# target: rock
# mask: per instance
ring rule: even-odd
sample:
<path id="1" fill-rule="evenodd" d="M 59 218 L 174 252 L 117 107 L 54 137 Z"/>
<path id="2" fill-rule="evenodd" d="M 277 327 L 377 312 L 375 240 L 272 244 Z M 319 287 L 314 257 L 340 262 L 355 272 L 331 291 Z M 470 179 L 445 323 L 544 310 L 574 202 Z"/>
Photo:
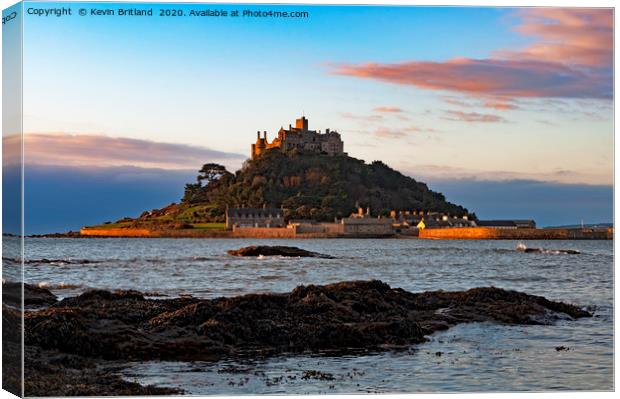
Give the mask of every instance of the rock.
<path id="1" fill-rule="evenodd" d="M 554 249 L 550 250 L 542 248 L 528 248 L 524 243 L 519 243 L 516 248 L 519 251 L 526 253 L 532 253 L 555 254 L 580 254 L 580 251 L 576 250 L 568 249 Z"/>
<path id="2" fill-rule="evenodd" d="M 142 396 L 159 395 L 177 395 L 184 392 L 179 389 L 151 386 L 143 386 L 135 382 L 130 382 L 123 379 L 116 373 L 118 366 L 100 360 L 27 346 L 24 355 L 25 366 L 24 371 L 24 388 L 26 396 L 49 396 L 53 397 L 70 396 L 123 396 L 138 395 Z"/>
<path id="3" fill-rule="evenodd" d="M 286 294 L 256 294 L 208 300 L 194 298 L 148 299 L 136 291 L 90 291 L 77 297 L 65 299 L 43 310 L 25 312 L 25 345 L 88 357 L 115 360 L 215 360 L 222 356 L 253 353 L 260 355 L 325 351 L 350 352 L 361 349 L 382 350 L 405 347 L 425 341 L 428 334 L 464 322 L 491 322 L 511 324 L 529 324 L 552 323 L 555 315 L 570 318 L 587 317 L 591 314 L 573 305 L 550 301 L 542 297 L 491 287 L 473 289 L 462 292 L 427 292 L 416 294 L 393 288 L 379 281 L 353 281 L 320 286 L 301 286 Z"/>
<path id="4" fill-rule="evenodd" d="M 300 257 L 312 257 L 328 259 L 333 259 L 334 257 L 310 251 L 295 247 L 283 246 L 250 246 L 234 250 L 227 250 L 228 255 L 249 257 L 266 256 Z"/>
<path id="5" fill-rule="evenodd" d="M 57 297 L 48 290 L 44 288 L 39 287 L 29 284 L 23 283 L 24 303 L 25 308 L 48 306 L 57 302 Z M 21 308 L 22 283 L 12 282 L 5 281 L 2 286 L 2 299 L 4 305 L 9 305 L 14 307 Z"/>
<path id="6" fill-rule="evenodd" d="M 317 370 L 308 370 L 303 372 L 301 379 L 305 380 L 314 379 L 324 381 L 331 381 L 335 379 L 333 375 L 334 374 L 322 372 Z"/>
<path id="7" fill-rule="evenodd" d="M 27 236 L 29 238 L 80 238 L 82 237 L 79 231 L 69 231 L 67 232 L 62 232 L 43 234 L 35 234 Z"/>
<path id="8" fill-rule="evenodd" d="M 48 308 L 25 311 L 25 392 L 27 396 L 154 395 L 180 393 L 175 390 L 140 385 L 122 380 L 115 372 L 119 361 L 178 360 L 217 360 L 224 356 L 266 356 L 287 353 L 356 353 L 360 351 L 398 349 L 426 341 L 426 335 L 465 322 L 491 322 L 509 324 L 531 324 L 552 323 L 557 319 L 591 317 L 590 313 L 574 305 L 551 301 L 546 298 L 492 287 L 478 288 L 460 292 L 433 292 L 411 293 L 374 280 L 344 282 L 321 286 L 299 286 L 289 293 L 273 294 L 256 294 L 209 300 L 195 298 L 147 299 L 141 292 L 92 290 L 78 296 L 57 301 L 49 291 L 25 284 L 25 290 L 35 303 L 45 303 Z M 3 348 L 6 354 L 19 354 L 21 345 L 20 327 L 21 315 L 17 309 L 3 305 Z M 8 367 L 3 369 L 3 387 L 19 387 L 21 373 Z M 21 283 L 4 283 L 4 300 L 16 300 L 15 292 L 21 292 Z M 301 378 L 327 380 L 334 378 L 331 374 L 310 370 Z M 19 356 L 10 359 L 9 364 L 20 364 Z"/>
<path id="9" fill-rule="evenodd" d="M 580 251 L 576 250 L 566 249 L 557 249 L 559 250 L 550 249 L 550 250 L 542 248 L 526 248 L 524 252 L 529 253 L 533 253 L 554 254 L 580 254 Z"/>

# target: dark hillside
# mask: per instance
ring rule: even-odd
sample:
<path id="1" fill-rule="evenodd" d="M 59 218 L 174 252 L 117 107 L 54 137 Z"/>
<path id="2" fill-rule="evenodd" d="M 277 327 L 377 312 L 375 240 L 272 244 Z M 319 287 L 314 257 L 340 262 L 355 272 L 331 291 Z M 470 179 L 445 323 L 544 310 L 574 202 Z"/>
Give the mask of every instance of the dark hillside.
<path id="1" fill-rule="evenodd" d="M 393 209 L 423 210 L 445 212 L 460 216 L 467 213 L 466 208 L 447 202 L 442 194 L 429 190 L 426 184 L 419 182 L 392 169 L 379 160 L 368 164 L 361 160 L 344 155 L 334 156 L 293 151 L 288 153 L 275 150 L 265 153 L 256 159 L 247 161 L 242 169 L 233 174 L 227 172 L 222 168 L 215 171 L 202 169 L 198 184 L 187 184 L 183 203 L 187 205 L 210 204 L 213 208 L 212 214 L 223 214 L 226 207 L 284 207 L 291 218 L 309 218 L 321 220 L 331 220 L 337 216 L 347 216 L 359 206 L 370 207 L 373 214 L 386 214 Z M 210 172 L 211 178 L 203 177 Z"/>

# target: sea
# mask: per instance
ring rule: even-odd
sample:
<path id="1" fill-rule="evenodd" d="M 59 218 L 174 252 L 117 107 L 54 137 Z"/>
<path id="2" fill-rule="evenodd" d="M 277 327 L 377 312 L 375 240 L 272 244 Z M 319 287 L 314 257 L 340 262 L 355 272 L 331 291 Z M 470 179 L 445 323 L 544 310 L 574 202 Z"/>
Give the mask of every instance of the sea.
<path id="1" fill-rule="evenodd" d="M 517 251 L 518 241 L 496 240 L 346 239 L 123 239 L 27 238 L 25 245 L 24 281 L 47 288 L 60 297 L 74 296 L 90 289 L 133 289 L 155 298 L 190 296 L 205 298 L 272 292 L 287 292 L 300 285 L 335 283 L 340 281 L 377 279 L 412 292 L 432 290 L 459 290 L 487 286 L 516 290 L 582 306 L 594 312 L 594 317 L 575 320 L 562 320 L 550 326 L 499 325 L 491 323 L 462 324 L 429 336 L 428 342 L 397 351 L 361 353 L 343 356 L 322 353 L 243 359 L 227 359 L 216 362 L 138 362 L 121 364 L 118 373 L 129 381 L 183 389 L 186 394 L 202 395 L 468 392 L 565 391 L 613 391 L 613 337 L 614 269 L 612 241 L 525 241 L 527 247 L 547 249 L 539 254 Z M 335 259 L 266 257 L 240 258 L 227 255 L 226 251 L 249 245 L 289 245 L 330 255 Z M 4 279 L 19 279 L 19 274 L 6 257 Z M 18 244 L 14 238 L 4 236 L 5 248 Z M 580 254 L 560 253 L 558 249 L 578 250 Z"/>

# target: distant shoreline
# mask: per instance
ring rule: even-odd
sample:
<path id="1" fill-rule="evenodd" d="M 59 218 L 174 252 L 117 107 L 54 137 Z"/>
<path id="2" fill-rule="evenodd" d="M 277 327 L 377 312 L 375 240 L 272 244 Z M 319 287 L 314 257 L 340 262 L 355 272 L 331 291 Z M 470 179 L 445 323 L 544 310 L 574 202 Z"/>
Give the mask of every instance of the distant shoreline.
<path id="1" fill-rule="evenodd" d="M 211 239 L 215 238 L 228 239 L 239 238 L 274 239 L 405 239 L 454 240 L 613 240 L 613 228 L 595 230 L 587 228 L 581 229 L 558 228 L 548 229 L 502 229 L 473 227 L 471 228 L 450 228 L 424 229 L 420 230 L 418 235 L 396 233 L 388 236 L 366 235 L 347 235 L 327 233 L 283 234 L 281 229 L 263 229 L 258 231 L 244 232 L 225 230 L 184 229 L 113 228 L 109 229 L 101 228 L 83 228 L 78 232 L 72 231 L 64 233 L 39 234 L 25 236 L 29 238 L 180 238 Z M 4 236 L 16 236 L 11 234 L 4 234 Z"/>

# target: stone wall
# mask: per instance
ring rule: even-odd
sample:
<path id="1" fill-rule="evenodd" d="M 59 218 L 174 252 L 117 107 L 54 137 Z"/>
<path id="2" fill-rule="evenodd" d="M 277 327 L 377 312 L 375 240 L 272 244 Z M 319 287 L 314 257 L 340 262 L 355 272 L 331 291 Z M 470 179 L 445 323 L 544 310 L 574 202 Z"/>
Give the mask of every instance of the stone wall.
<path id="1" fill-rule="evenodd" d="M 394 234 L 394 228 L 393 230 L 391 219 L 360 218 L 347 218 L 343 220 L 344 234 L 348 236 L 389 236 Z"/>
<path id="2" fill-rule="evenodd" d="M 295 230 L 296 229 L 283 227 L 281 228 L 252 227 L 238 227 L 234 226 L 232 232 L 232 236 L 242 238 L 242 237 L 263 238 L 295 238 L 296 235 Z"/>
<path id="3" fill-rule="evenodd" d="M 419 232 L 419 237 L 429 239 L 509 239 L 518 240 L 541 239 L 609 239 L 613 238 L 613 231 L 598 231 L 574 229 L 500 229 L 484 227 L 474 227 L 470 228 L 433 228 L 421 229 Z"/>
<path id="4" fill-rule="evenodd" d="M 110 237 L 152 237 L 152 233 L 149 229 L 127 228 L 103 228 L 99 229 L 95 228 L 82 228 L 79 233 L 83 236 Z"/>
<path id="5" fill-rule="evenodd" d="M 144 228 L 83 228 L 79 231 L 82 236 L 93 237 L 105 237 L 150 238 L 228 238 L 232 236 L 231 231 L 221 230 L 193 229 L 181 229 L 151 230 Z"/>
<path id="6" fill-rule="evenodd" d="M 340 223 L 301 223 L 295 225 L 295 230 L 297 235 L 302 234 L 330 233 L 331 234 L 343 234 L 344 230 L 344 226 Z"/>

